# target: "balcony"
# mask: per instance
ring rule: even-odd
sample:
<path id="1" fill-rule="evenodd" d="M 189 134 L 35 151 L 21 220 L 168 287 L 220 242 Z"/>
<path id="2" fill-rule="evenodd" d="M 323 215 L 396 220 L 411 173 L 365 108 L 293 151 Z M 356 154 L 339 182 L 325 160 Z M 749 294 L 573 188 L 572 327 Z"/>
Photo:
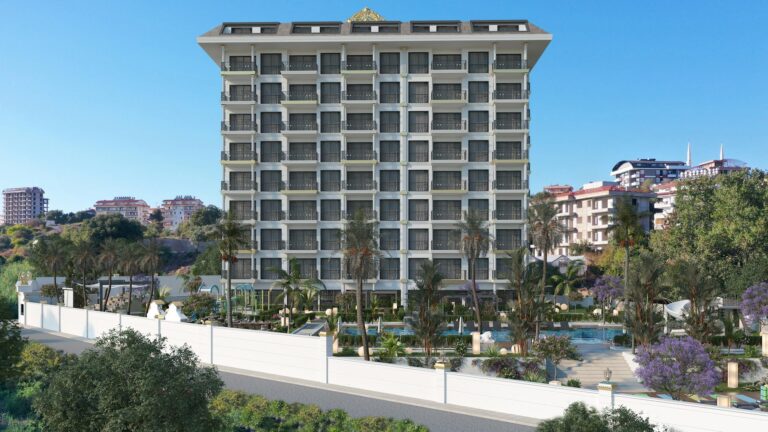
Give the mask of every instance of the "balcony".
<path id="1" fill-rule="evenodd" d="M 525 212 L 521 209 L 514 209 L 510 210 L 493 210 L 493 218 L 500 221 L 523 221 L 525 217 Z"/>
<path id="2" fill-rule="evenodd" d="M 285 106 L 314 106 L 318 104 L 319 97 L 317 92 L 292 92 L 282 92 L 282 95 L 280 103 Z"/>
<path id="3" fill-rule="evenodd" d="M 504 104 L 508 105 L 519 104 L 527 102 L 530 94 L 530 90 L 525 90 L 519 89 L 517 90 L 497 90 L 493 91 L 493 99 L 495 104 L 500 105 Z"/>
<path id="4" fill-rule="evenodd" d="M 410 250 L 423 251 L 429 250 L 429 241 L 427 240 L 412 240 L 408 242 L 408 247 Z"/>
<path id="5" fill-rule="evenodd" d="M 529 128 L 529 121 L 521 119 L 517 119 L 513 120 L 493 120 L 493 127 L 494 131 L 499 132 L 519 132 L 521 133 L 527 131 Z"/>
<path id="6" fill-rule="evenodd" d="M 253 103 L 258 103 L 258 98 L 256 94 L 250 91 L 248 92 L 239 92 L 233 93 L 225 92 L 221 92 L 221 100 L 222 104 L 227 105 L 245 105 Z"/>
<path id="7" fill-rule="evenodd" d="M 529 158 L 529 154 L 528 150 L 510 149 L 506 149 L 502 150 L 493 150 L 493 159 L 494 163 L 499 164 L 523 164 L 527 163 Z"/>
<path id="8" fill-rule="evenodd" d="M 267 181 L 261 183 L 261 192 L 279 192 L 285 190 L 285 183 L 282 181 Z"/>
<path id="9" fill-rule="evenodd" d="M 488 191 L 489 189 L 489 181 L 487 180 L 470 180 L 469 185 L 469 191 Z"/>
<path id="10" fill-rule="evenodd" d="M 344 191 L 353 193 L 357 192 L 362 193 L 375 193 L 378 188 L 378 181 L 373 181 L 357 182 L 353 182 L 349 181 L 345 182 L 344 187 Z"/>
<path id="11" fill-rule="evenodd" d="M 316 151 L 289 151 L 286 159 L 283 155 L 284 163 L 288 165 L 313 165 L 317 163 L 319 155 Z"/>
<path id="12" fill-rule="evenodd" d="M 498 192 L 505 192 L 520 193 L 527 193 L 528 189 L 528 180 L 520 181 L 521 180 L 513 181 L 503 181 L 493 180 L 493 189 Z"/>
<path id="13" fill-rule="evenodd" d="M 346 121 L 342 124 L 343 128 L 342 132 L 345 134 L 371 134 L 376 133 L 377 129 L 377 122 L 372 120 L 368 121 L 356 121 L 354 122 Z"/>
<path id="14" fill-rule="evenodd" d="M 447 250 L 454 251 L 458 251 L 460 247 L 460 241 L 457 239 L 438 239 L 432 241 L 432 250 L 446 251 Z"/>
<path id="15" fill-rule="evenodd" d="M 255 192 L 259 190 L 258 182 L 254 180 L 250 182 L 239 182 L 221 181 L 221 188 L 222 192 L 243 192 L 250 193 Z"/>
<path id="16" fill-rule="evenodd" d="M 467 192 L 467 181 L 435 181 L 433 180 L 431 184 L 433 194 L 434 193 L 463 193 Z"/>
<path id="17" fill-rule="evenodd" d="M 377 66 L 375 61 L 357 62 L 347 62 L 346 60 L 341 62 L 341 74 L 361 74 L 366 75 L 371 74 L 375 74 L 377 70 Z"/>
<path id="18" fill-rule="evenodd" d="M 464 152 L 460 149 L 451 149 L 449 150 L 433 150 L 431 153 L 431 159 L 433 164 L 447 165 L 454 164 L 463 164 L 466 160 L 467 155 L 465 150 Z"/>
<path id="19" fill-rule="evenodd" d="M 433 135 L 448 135 L 461 134 L 467 132 L 467 125 L 466 120 L 448 121 L 437 120 L 433 120 L 431 124 L 432 131 Z"/>
<path id="20" fill-rule="evenodd" d="M 508 74 L 523 73 L 528 72 L 528 68 L 527 61 L 522 59 L 512 59 L 510 60 L 494 60 L 493 65 L 493 72 L 497 74 Z"/>
<path id="21" fill-rule="evenodd" d="M 295 76 L 305 77 L 308 76 L 315 76 L 318 72 L 318 66 L 317 62 L 295 61 L 290 61 L 286 66 L 285 62 L 281 64 L 281 74 L 288 79 Z"/>
<path id="22" fill-rule="evenodd" d="M 462 105 L 467 102 L 467 95 L 466 91 L 462 90 L 433 90 L 431 94 L 432 104 L 437 105 L 445 106 L 449 106 Z"/>
<path id="23" fill-rule="evenodd" d="M 432 220 L 437 221 L 457 221 L 462 220 L 462 215 L 460 210 L 458 211 L 433 210 L 431 213 L 432 217 Z"/>
<path id="24" fill-rule="evenodd" d="M 287 123 L 283 122 L 281 126 L 282 131 L 284 135 L 289 136 L 314 136 L 318 134 L 318 123 L 311 121 L 298 121 L 290 122 Z"/>
<path id="25" fill-rule="evenodd" d="M 377 152 L 370 150 L 364 151 L 347 151 L 344 155 L 343 163 L 348 164 L 376 164 L 378 159 Z"/>
<path id="26" fill-rule="evenodd" d="M 410 122 L 408 125 L 408 132 L 411 133 L 429 133 L 430 130 L 428 122 Z"/>
<path id="27" fill-rule="evenodd" d="M 321 221 L 340 221 L 341 219 L 341 211 L 339 210 L 327 210 L 321 212 Z"/>
<path id="28" fill-rule="evenodd" d="M 233 211 L 231 213 L 234 220 L 239 221 L 243 221 L 247 222 L 254 221 L 258 219 L 258 211 Z"/>
<path id="29" fill-rule="evenodd" d="M 285 194 L 295 195 L 308 194 L 317 194 L 318 190 L 318 186 L 317 181 L 313 181 L 309 182 L 305 181 L 301 181 L 299 182 L 289 182 L 287 189 L 283 189 L 282 192 Z"/>
<path id="30" fill-rule="evenodd" d="M 378 218 L 378 214 L 376 211 L 369 209 L 363 209 L 363 213 L 367 220 L 375 220 Z M 357 210 L 350 210 L 348 209 L 345 213 L 345 219 L 350 220 L 355 218 L 355 214 L 357 213 Z"/>
<path id="31" fill-rule="evenodd" d="M 229 165 L 247 165 L 255 163 L 258 159 L 258 155 L 256 153 L 248 151 L 246 152 L 231 152 L 221 151 L 221 160 L 222 164 Z"/>
<path id="32" fill-rule="evenodd" d="M 374 103 L 378 100 L 377 91 L 363 92 L 352 92 L 342 91 L 341 95 L 341 99 L 343 103 L 348 104 L 370 104 Z"/>
<path id="33" fill-rule="evenodd" d="M 281 240 L 273 240 L 269 239 L 271 240 L 262 240 L 262 249 L 260 250 L 285 250 L 285 241 Z"/>
<path id="34" fill-rule="evenodd" d="M 286 219 L 285 211 L 279 210 L 277 211 L 268 211 L 262 212 L 260 221 L 281 221 Z"/>
<path id="35" fill-rule="evenodd" d="M 316 239 L 311 241 L 303 240 L 298 241 L 293 239 L 289 240 L 288 250 L 295 251 L 318 251 L 318 243 Z"/>
<path id="36" fill-rule="evenodd" d="M 233 122 L 221 121 L 221 129 L 222 133 L 239 135 L 246 134 L 250 134 L 258 132 L 258 127 L 257 123 L 252 121 L 240 122 Z"/>
<path id="37" fill-rule="evenodd" d="M 294 211 L 289 213 L 288 220 L 293 221 L 318 221 L 318 211 Z"/>
<path id="38" fill-rule="evenodd" d="M 431 74 L 444 77 L 451 76 L 461 76 L 467 72 L 467 62 L 464 60 L 433 60 L 431 63 Z"/>
<path id="39" fill-rule="evenodd" d="M 381 216 L 381 220 L 384 221 L 399 221 L 400 219 L 400 215 L 399 211 L 392 211 L 388 210 L 386 211 L 382 211 Z"/>
<path id="40" fill-rule="evenodd" d="M 256 64 L 252 62 L 239 62 L 233 63 L 227 62 L 223 62 L 220 64 L 221 68 L 221 74 L 230 76 L 237 75 L 254 75 L 258 73 L 258 69 Z"/>

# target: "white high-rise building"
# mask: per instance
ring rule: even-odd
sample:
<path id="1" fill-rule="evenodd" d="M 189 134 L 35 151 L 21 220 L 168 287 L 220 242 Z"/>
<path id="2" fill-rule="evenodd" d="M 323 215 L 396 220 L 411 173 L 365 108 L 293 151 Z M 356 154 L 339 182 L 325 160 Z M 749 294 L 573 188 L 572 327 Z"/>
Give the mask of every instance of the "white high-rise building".
<path id="1" fill-rule="evenodd" d="M 327 300 L 340 290 L 353 288 L 355 283 L 344 275 L 338 234 L 346 219 L 361 210 L 380 222 L 380 244 L 384 254 L 379 263 L 379 276 L 364 287 L 404 304 L 420 262 L 433 258 L 446 278 L 446 288 L 463 297 L 468 267 L 459 250 L 459 233 L 454 229 L 464 210 L 476 210 L 488 219 L 494 240 L 492 251 L 478 263 L 478 279 L 483 292 L 506 288 L 502 258 L 505 251 L 527 245 L 525 221 L 529 172 L 530 74 L 552 37 L 528 21 L 386 21 L 366 8 L 346 22 L 224 23 L 199 37 L 198 42 L 221 69 L 223 207 L 250 228 L 251 249 L 240 251 L 231 272 L 239 284 L 249 284 L 258 291 L 268 289 L 276 277 L 274 267 L 286 268 L 288 257 L 296 257 L 305 276 L 317 275 L 325 282 Z"/>

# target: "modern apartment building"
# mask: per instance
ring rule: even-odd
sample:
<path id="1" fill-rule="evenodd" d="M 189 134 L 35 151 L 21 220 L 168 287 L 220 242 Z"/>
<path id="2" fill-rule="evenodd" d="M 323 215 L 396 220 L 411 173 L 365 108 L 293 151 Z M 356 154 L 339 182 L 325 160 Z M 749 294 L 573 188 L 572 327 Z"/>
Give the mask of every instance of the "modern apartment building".
<path id="1" fill-rule="evenodd" d="M 198 43 L 221 69 L 223 208 L 248 226 L 251 249 L 240 251 L 231 271 L 237 283 L 267 290 L 277 276 L 272 269 L 286 266 L 288 257 L 298 258 L 304 276 L 319 275 L 328 289 L 325 297 L 355 286 L 343 269 L 339 233 L 345 221 L 360 210 L 380 222 L 380 245 L 385 254 L 378 262 L 378 277 L 367 282 L 365 289 L 405 302 L 420 262 L 433 258 L 447 278 L 447 288 L 462 296 L 467 277 L 467 264 L 459 252 L 459 233 L 454 229 L 464 210 L 475 210 L 488 220 L 495 241 L 493 251 L 479 262 L 478 277 L 482 291 L 506 288 L 503 265 L 504 251 L 527 244 L 525 221 L 529 174 L 530 74 L 552 37 L 528 21 L 386 21 L 367 8 L 345 22 L 269 22 L 223 23 L 198 38 Z"/>
<path id="2" fill-rule="evenodd" d="M 37 187 L 22 187 L 20 188 L 11 188 L 2 190 L 3 198 L 3 223 L 9 225 L 20 224 L 36 218 L 48 211 L 48 199 L 44 197 L 44 189 Z"/>
<path id="3" fill-rule="evenodd" d="M 111 200 L 101 200 L 96 202 L 94 206 L 97 216 L 100 215 L 114 214 L 118 213 L 131 220 L 135 220 L 143 224 L 147 224 L 151 210 L 149 205 L 143 200 L 128 196 L 116 197 Z"/>
<path id="4" fill-rule="evenodd" d="M 641 223 L 646 231 L 652 229 L 652 216 L 654 193 L 632 188 L 625 188 L 614 182 L 597 181 L 585 184 L 581 189 L 564 191 L 561 185 L 551 192 L 558 207 L 558 217 L 567 230 L 560 243 L 555 247 L 555 253 L 561 255 L 570 255 L 570 244 L 587 242 L 597 250 L 602 250 L 609 242 L 609 228 L 619 200 L 629 199 L 638 211 L 649 215 L 642 218 Z M 541 256 L 543 252 L 537 250 L 536 255 Z"/>
<path id="5" fill-rule="evenodd" d="M 197 211 L 203 208 L 205 204 L 199 199 L 188 195 L 186 196 L 178 196 L 173 199 L 163 200 L 160 209 L 163 216 L 163 224 L 166 229 L 176 230 L 181 223 L 187 220 Z"/>
<path id="6" fill-rule="evenodd" d="M 627 188 L 638 188 L 646 184 L 649 186 L 666 182 L 677 180 L 683 172 L 690 167 L 684 162 L 680 161 L 662 161 L 654 159 L 639 159 L 637 160 L 623 160 L 616 163 L 612 169 L 611 174 L 619 184 L 621 186 Z"/>

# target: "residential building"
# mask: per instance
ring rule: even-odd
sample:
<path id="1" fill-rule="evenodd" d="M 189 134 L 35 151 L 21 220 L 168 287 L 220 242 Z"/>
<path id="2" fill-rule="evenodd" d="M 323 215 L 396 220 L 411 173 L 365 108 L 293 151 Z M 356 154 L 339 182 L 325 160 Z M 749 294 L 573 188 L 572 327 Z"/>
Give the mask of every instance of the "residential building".
<path id="1" fill-rule="evenodd" d="M 160 209 L 163 216 L 163 224 L 166 229 L 176 230 L 181 223 L 187 220 L 197 211 L 205 207 L 200 199 L 188 195 L 186 196 L 178 196 L 173 199 L 163 200 Z"/>
<path id="2" fill-rule="evenodd" d="M 611 174 L 620 186 L 627 188 L 636 188 L 658 184 L 678 179 L 682 173 L 689 168 L 684 161 L 664 161 L 653 159 L 639 159 L 637 160 L 623 160 L 616 163 L 612 169 Z"/>
<path id="3" fill-rule="evenodd" d="M 674 210 L 675 198 L 680 181 L 674 181 L 652 186 L 652 190 L 656 195 L 656 200 L 654 204 L 653 224 L 655 229 L 665 229 Z"/>
<path id="4" fill-rule="evenodd" d="M 560 243 L 556 245 L 554 254 L 570 256 L 570 245 L 577 243 L 589 243 L 597 250 L 601 250 L 608 245 L 610 235 L 609 231 L 619 200 L 629 200 L 639 213 L 648 214 L 640 220 L 644 230 L 648 231 L 652 230 L 651 214 L 653 210 L 654 193 L 634 188 L 627 188 L 620 185 L 616 182 L 597 181 L 583 185 L 582 189 L 563 191 L 553 194 L 554 199 L 558 209 L 558 217 L 567 230 Z M 542 256 L 542 251 L 536 250 L 536 256 Z"/>
<path id="5" fill-rule="evenodd" d="M 44 195 L 45 193 L 43 189 L 38 187 L 22 187 L 18 188 L 11 188 L 2 190 L 3 198 L 3 223 L 9 225 L 20 224 L 36 218 L 48 211 L 48 200 Z"/>
<path id="6" fill-rule="evenodd" d="M 103 200 L 97 201 L 94 207 L 96 215 L 121 214 L 126 218 L 131 220 L 135 220 L 143 224 L 147 224 L 151 210 L 149 205 L 143 200 L 128 196 L 122 196 L 109 200 Z"/>
<path id="7" fill-rule="evenodd" d="M 552 36 L 527 21 L 387 21 L 367 8 L 346 22 L 271 22 L 223 23 L 198 38 L 200 45 L 221 69 L 223 207 L 248 226 L 251 248 L 241 251 L 230 272 L 238 284 L 249 284 L 256 290 L 268 290 L 276 277 L 274 267 L 286 267 L 289 256 L 298 258 L 303 277 L 319 275 L 327 287 L 324 300 L 355 285 L 343 268 L 338 235 L 346 220 L 359 211 L 380 222 L 380 244 L 385 254 L 378 262 L 378 277 L 365 285 L 404 304 L 421 261 L 435 259 L 445 277 L 447 290 L 464 296 L 468 267 L 459 250 L 459 234 L 454 228 L 463 211 L 474 210 L 488 220 L 496 247 L 477 264 L 481 291 L 505 288 L 504 251 L 528 244 L 525 223 L 529 170 L 530 74 Z"/>

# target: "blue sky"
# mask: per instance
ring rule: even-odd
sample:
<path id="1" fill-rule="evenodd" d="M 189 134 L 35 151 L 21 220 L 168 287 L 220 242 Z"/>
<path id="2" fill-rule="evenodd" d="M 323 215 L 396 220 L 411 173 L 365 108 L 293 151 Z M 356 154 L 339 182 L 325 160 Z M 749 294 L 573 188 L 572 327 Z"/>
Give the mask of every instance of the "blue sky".
<path id="1" fill-rule="evenodd" d="M 750 1 L 481 1 L 231 1 L 42 1 L 0 0 L 0 188 L 35 185 L 45 188 L 53 208 L 71 211 L 90 207 L 96 200 L 131 194 L 154 204 L 178 194 L 191 194 L 220 205 L 219 75 L 216 66 L 195 43 L 196 37 L 223 21 L 272 21 L 343 20 L 365 5 L 389 19 L 528 19 L 555 36 L 532 75 L 532 188 L 554 183 L 580 184 L 591 180 L 608 179 L 611 166 L 619 159 L 641 157 L 685 159 L 686 142 L 692 141 L 694 162 L 716 157 L 721 142 L 727 155 L 765 170 L 768 163 L 768 1 Z"/>

